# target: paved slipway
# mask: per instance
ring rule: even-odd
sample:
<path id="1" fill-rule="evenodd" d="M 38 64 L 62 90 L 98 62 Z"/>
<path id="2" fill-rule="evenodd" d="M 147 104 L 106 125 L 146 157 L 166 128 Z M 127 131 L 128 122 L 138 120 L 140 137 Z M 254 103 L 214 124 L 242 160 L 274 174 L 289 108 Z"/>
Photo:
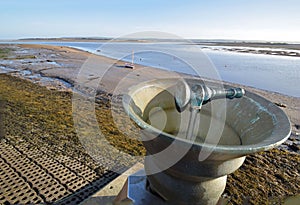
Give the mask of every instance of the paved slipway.
<path id="1" fill-rule="evenodd" d="M 64 145 L 56 144 L 55 148 L 46 138 L 32 139 L 26 136 L 12 135 L 7 136 L 0 133 L 0 204 L 77 204 L 85 199 L 103 187 L 118 175 L 115 171 L 122 172 L 133 163 L 123 164 L 118 164 L 109 158 L 98 155 L 99 159 L 92 159 L 85 153 L 78 151 L 78 156 L 75 148 L 70 154 L 66 154 Z M 135 70 L 125 69 L 123 62 L 64 47 L 33 45 L 1 45 L 11 48 L 10 56 L 0 61 L 0 68 L 11 75 L 28 80 L 36 84 L 42 85 L 55 92 L 64 91 L 70 91 L 80 73 L 80 83 L 74 87 L 83 94 L 88 94 L 97 89 L 96 102 L 107 110 L 113 91 L 116 97 L 130 86 L 142 81 L 153 79 L 171 77 L 169 72 L 153 68 L 145 68 L 138 65 Z M 285 111 L 291 120 L 292 128 L 292 134 L 289 140 L 278 149 L 249 156 L 244 165 L 240 170 L 229 176 L 227 186 L 223 196 L 229 200 L 228 204 L 280 204 L 281 200 L 289 196 L 299 195 L 300 181 L 299 149 L 300 115 L 300 99 L 286 96 L 246 87 L 246 89 L 262 95 L 275 103 Z M 128 145 L 120 144 L 111 137 L 111 143 L 126 150 Z M 113 130 L 107 130 L 114 138 L 119 133 Z M 108 168 L 112 163 L 115 163 L 113 172 Z M 144 153 L 143 147 L 140 151 L 132 155 Z M 96 65 L 97 69 L 93 69 L 92 65 Z M 105 118 L 98 120 L 104 122 Z M 122 86 L 117 85 L 122 81 Z M 100 148 L 105 151 L 105 146 Z M 131 152 L 130 147 L 126 152 Z M 4 114 L 0 112 L 0 117 Z"/>

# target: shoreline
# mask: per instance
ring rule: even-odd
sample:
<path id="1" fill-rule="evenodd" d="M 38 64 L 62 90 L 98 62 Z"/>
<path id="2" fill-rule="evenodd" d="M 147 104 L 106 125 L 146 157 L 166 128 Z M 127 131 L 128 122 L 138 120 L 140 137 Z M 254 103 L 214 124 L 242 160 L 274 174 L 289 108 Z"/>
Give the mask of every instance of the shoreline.
<path id="1" fill-rule="evenodd" d="M 98 92 L 114 93 L 116 96 L 119 93 L 125 92 L 129 87 L 141 82 L 158 78 L 181 77 L 195 77 L 187 74 L 172 72 L 157 68 L 140 65 L 137 64 L 133 70 L 124 67 L 125 63 L 124 61 L 119 61 L 115 59 L 95 54 L 75 48 L 60 46 L 30 44 L 22 44 L 17 46 L 22 49 L 29 49 L 29 56 L 33 55 L 37 55 L 37 65 L 32 65 L 33 59 L 23 62 L 21 59 L 21 65 L 18 64 L 17 69 L 24 70 L 24 65 L 29 67 L 30 72 L 37 73 L 43 77 L 61 80 L 71 85 L 72 86 L 67 86 L 60 82 L 38 83 L 42 86 L 45 86 L 49 89 L 56 89 L 62 91 L 75 91 L 76 87 L 86 94 L 96 94 Z M 292 136 L 300 141 L 300 97 L 295 97 L 272 91 L 265 90 L 249 86 L 223 81 L 222 83 L 236 87 L 240 87 L 260 95 L 282 108 L 290 118 L 292 126 Z M 80 69 L 85 69 L 84 65 L 87 61 L 90 65 L 98 63 L 97 69 L 103 69 L 100 71 L 90 70 L 91 73 L 85 73 Z M 29 78 L 25 76 L 14 74 L 14 76 L 20 77 L 28 80 L 34 83 L 36 78 Z M 46 63 L 55 63 L 61 66 L 51 66 L 48 68 L 42 67 L 48 64 Z M 76 81 L 76 77 L 80 74 L 81 79 L 78 85 L 75 85 Z M 90 93 L 90 89 L 86 89 L 85 86 L 92 88 L 92 93 Z M 296 152 L 300 153 L 300 143 Z M 217 80 L 207 79 L 208 81 L 218 82 Z M 24 58 L 26 61 L 27 52 L 25 52 Z M 45 55 L 39 58 L 42 51 Z M 99 76 L 103 76 L 100 82 L 99 80 Z M 17 56 L 22 59 L 22 53 L 19 57 L 17 52 Z M 121 82 L 121 87 L 117 84 Z"/>
<path id="2" fill-rule="evenodd" d="M 20 150 L 25 150 L 29 153 L 45 147 L 44 152 L 60 164 L 60 155 L 71 157 L 90 167 L 94 175 L 100 169 L 99 173 L 94 179 L 102 179 L 105 168 L 99 168 L 93 160 L 82 149 L 72 127 L 72 119 L 71 90 L 59 90 L 60 86 L 55 84 L 47 89 L 33 83 L 32 79 L 20 80 L 1 73 L 0 78 L 2 85 L 0 97 L 6 99 L 7 106 L 17 110 L 17 112 L 5 111 L 14 117 L 6 119 L 17 125 L 8 128 L 10 133 L 6 142 L 1 142 Z M 107 136 L 107 140 L 113 145 L 124 151 L 133 155 L 143 155 L 144 151 L 138 142 L 126 138 L 113 124 L 110 110 L 111 92 L 116 96 L 130 86 L 143 81 L 152 79 L 157 77 L 164 78 L 170 77 L 170 73 L 163 70 L 137 65 L 136 69 L 132 70 L 123 68 L 124 63 L 113 59 L 95 55 L 76 49 L 58 46 L 34 45 L 18 45 L 13 56 L 15 60 L 11 59 L 12 65 L 16 65 L 19 70 L 29 69 L 34 72 L 50 77 L 60 77 L 72 83 L 80 71 L 83 82 L 82 87 L 83 90 L 85 85 L 97 89 L 96 95 L 98 99 L 96 111 L 98 122 L 103 125 L 101 129 Z M 244 165 L 236 172 L 229 176 L 224 196 L 234 204 L 240 204 L 245 200 L 252 204 L 261 204 L 277 200 L 283 200 L 289 196 L 295 196 L 299 195 L 300 182 L 299 177 L 300 170 L 294 168 L 299 166 L 300 158 L 299 146 L 300 118 L 300 98 L 292 97 L 241 85 L 245 89 L 263 96 L 279 106 L 286 112 L 292 122 L 292 135 L 286 143 L 281 147 L 265 152 L 249 155 Z M 94 70 L 81 70 L 83 64 L 88 58 L 91 62 L 87 65 L 95 64 L 97 69 L 103 69 L 103 77 L 99 84 L 98 72 Z M 31 148 L 23 147 L 24 142 L 31 142 Z M 131 128 L 124 127 L 131 133 Z M 58 153 L 52 155 L 56 148 Z M 112 92 L 116 87 L 118 92 Z M 66 151 L 64 142 L 68 145 Z M 28 156 L 33 162 L 38 163 L 33 159 Z M 228 83 L 236 87 L 237 84 Z M 48 108 L 53 111 L 49 114 Z M 69 188 L 69 183 L 64 185 Z M 69 155 L 64 155 L 65 151 Z M 20 138 L 24 140 L 19 142 Z"/>
<path id="3" fill-rule="evenodd" d="M 177 40 L 147 39 L 125 39 L 103 38 L 50 38 L 40 39 L 30 38 L 28 39 L 23 39 L 7 41 L 17 44 L 28 43 L 39 45 L 39 42 L 63 42 L 68 43 L 72 42 L 77 43 L 83 42 L 96 43 L 106 43 L 111 41 L 116 42 L 139 43 L 177 43 L 185 45 L 197 45 L 202 47 L 202 49 L 207 49 L 213 51 L 219 51 L 241 53 L 277 56 L 296 57 L 300 57 L 300 43 L 276 42 L 261 42 L 239 41 L 209 41 L 204 41 L 192 39 L 181 40 Z M 1 42 L 6 42 L 5 40 Z"/>
<path id="4" fill-rule="evenodd" d="M 15 43 L 17 44 L 0 44 L 0 49 L 2 45 L 2 47 L 9 46 L 21 46 L 19 47 L 38 49 L 45 48 L 51 50 L 56 50 L 60 52 L 64 52 L 68 53 L 69 52 L 80 53 L 87 58 L 84 59 L 87 60 L 88 56 L 92 56 L 101 58 L 101 60 L 105 61 L 109 60 L 107 61 L 112 65 L 115 63 L 119 63 L 122 65 L 127 62 L 120 61 L 117 59 L 107 56 L 93 53 L 87 50 L 68 46 L 49 45 L 45 44 L 19 44 Z M 222 81 L 222 83 L 229 84 L 233 84 L 250 88 L 255 90 L 259 90 L 286 96 L 296 98 L 300 98 L 300 96 L 294 96 L 274 91 L 275 90 L 268 90 L 249 85 L 244 85 L 239 83 L 235 83 L 228 81 Z M 231 52 L 251 54 L 260 55 L 260 54 L 265 55 L 272 55 L 270 54 L 265 54 L 264 52 L 260 53 L 253 50 L 247 51 L 249 50 L 238 49 L 240 48 L 232 50 L 227 48 L 214 48 L 212 47 L 208 49 L 210 50 L 223 51 L 227 51 Z M 154 69 L 160 71 L 162 70 L 165 71 L 165 69 L 152 67 L 150 66 L 145 65 L 136 63 L 136 67 L 141 68 L 141 67 L 149 69 Z M 62 78 L 59 76 L 55 76 L 56 75 L 52 76 L 55 78 L 64 79 L 68 81 L 66 82 L 75 83 L 69 78 Z M 213 45 L 215 46 L 220 46 L 217 44 L 223 45 L 228 45 L 224 43 L 212 43 L 217 45 Z M 194 75 L 182 73 L 177 73 L 180 75 L 192 76 Z M 285 54 L 279 54 L 279 56 L 294 57 L 289 55 Z M 241 43 L 233 43 L 234 47 L 240 47 L 239 44 Z M 252 45 L 252 43 L 242 43 L 242 45 L 247 44 L 245 45 L 249 44 Z M 298 46 L 299 45 L 299 51 L 300 49 L 300 44 L 296 44 L 294 44 Z M 210 80 L 214 81 L 214 79 L 207 79 Z M 81 42 L 79 39 L 77 42 Z M 266 44 L 269 45 L 274 45 L 272 44 Z M 119 65 L 118 65 L 116 66 L 123 67 Z M 203 47 L 204 49 L 207 47 Z M 39 41 L 35 42 L 38 43 Z M 230 42 L 229 45 L 231 45 Z M 256 43 L 253 44 L 256 45 Z M 255 46 L 252 47 L 255 48 Z M 47 74 L 44 75 L 47 76 Z M 285 45 L 287 44 L 282 44 Z M 173 71 L 176 72 L 178 71 Z"/>

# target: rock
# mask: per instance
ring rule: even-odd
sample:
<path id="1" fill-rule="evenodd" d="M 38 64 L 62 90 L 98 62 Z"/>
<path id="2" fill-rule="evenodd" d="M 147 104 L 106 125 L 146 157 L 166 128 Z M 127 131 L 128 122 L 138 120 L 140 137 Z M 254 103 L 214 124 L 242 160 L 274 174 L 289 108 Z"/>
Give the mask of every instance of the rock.
<path id="1" fill-rule="evenodd" d="M 284 108 L 288 107 L 286 105 L 282 103 L 276 103 L 278 102 L 274 103 L 276 105 L 280 107 Z"/>

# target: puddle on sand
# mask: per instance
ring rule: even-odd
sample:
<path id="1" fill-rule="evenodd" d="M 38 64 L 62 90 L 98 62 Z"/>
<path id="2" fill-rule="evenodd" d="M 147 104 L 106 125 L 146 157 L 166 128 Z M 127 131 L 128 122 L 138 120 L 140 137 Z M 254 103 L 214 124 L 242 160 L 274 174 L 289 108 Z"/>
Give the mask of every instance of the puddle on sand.
<path id="1" fill-rule="evenodd" d="M 7 67 L 1 66 L 0 67 L 0 73 L 8 73 L 16 71 L 15 70 L 15 69 Z"/>
<path id="2" fill-rule="evenodd" d="M 0 66 L 0 73 L 13 73 L 14 76 L 21 77 L 25 79 L 28 79 L 34 83 L 37 83 L 43 86 L 50 86 L 62 89 L 69 89 L 73 87 L 71 83 L 68 82 L 61 79 L 50 77 L 42 76 L 41 74 L 33 73 L 32 71 L 28 70 L 18 70 L 16 69 L 3 66 Z"/>

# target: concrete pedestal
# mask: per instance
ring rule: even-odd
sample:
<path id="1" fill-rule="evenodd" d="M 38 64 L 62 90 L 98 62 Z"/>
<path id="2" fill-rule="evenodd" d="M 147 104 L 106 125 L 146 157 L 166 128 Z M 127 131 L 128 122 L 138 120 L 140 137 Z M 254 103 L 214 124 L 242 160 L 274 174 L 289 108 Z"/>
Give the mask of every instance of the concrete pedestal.
<path id="1" fill-rule="evenodd" d="M 120 176 L 114 180 L 98 192 L 80 204 L 83 205 L 154 205 L 152 204 L 159 205 L 170 205 L 159 197 L 153 194 L 146 189 L 147 185 L 147 178 L 145 175 L 144 167 L 142 163 L 137 163 L 132 167 Z M 226 205 L 228 200 L 221 198 L 218 205 Z"/>

